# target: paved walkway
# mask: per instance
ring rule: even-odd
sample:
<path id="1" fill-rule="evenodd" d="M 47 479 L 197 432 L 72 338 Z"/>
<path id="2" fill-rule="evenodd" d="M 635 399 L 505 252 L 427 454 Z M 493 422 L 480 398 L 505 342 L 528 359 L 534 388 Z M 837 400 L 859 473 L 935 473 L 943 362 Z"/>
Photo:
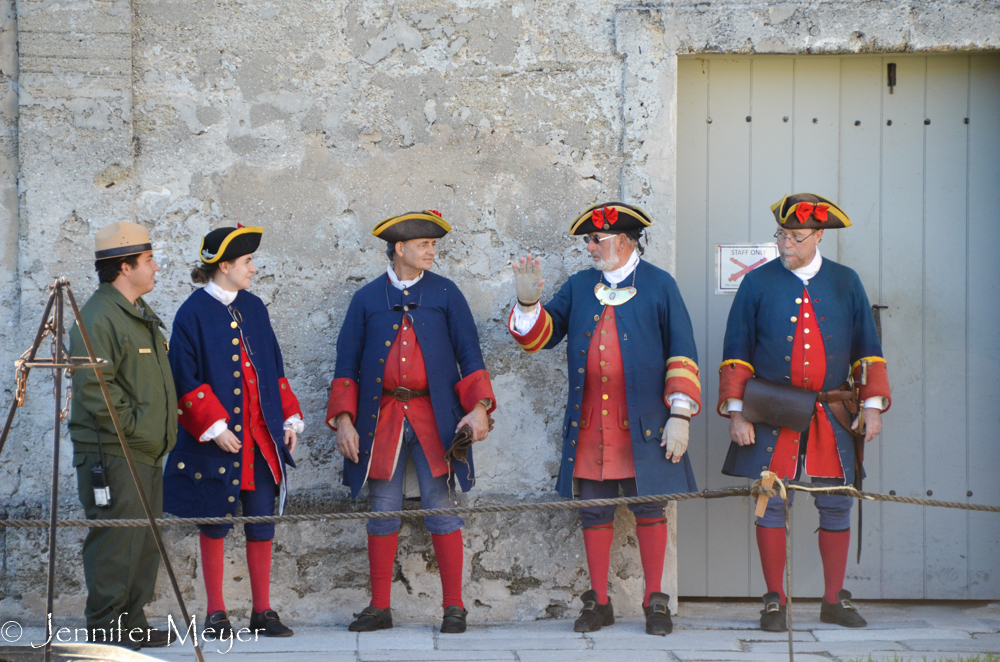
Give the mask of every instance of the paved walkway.
<path id="1" fill-rule="evenodd" d="M 232 659 L 253 662 L 469 661 L 556 662 L 569 661 L 632 662 L 721 661 L 774 662 L 788 659 L 787 635 L 756 630 L 759 606 L 748 603 L 681 603 L 681 616 L 675 617 L 675 632 L 667 637 L 646 636 L 642 620 L 626 619 L 597 633 L 583 635 L 572 632 L 572 620 L 544 621 L 509 624 L 472 624 L 464 635 L 441 635 L 435 626 L 424 624 L 398 624 L 393 630 L 361 634 L 349 633 L 343 625 L 327 627 L 296 627 L 296 636 L 286 639 L 267 639 L 246 643 L 235 642 L 228 654 Z M 854 630 L 819 623 L 819 604 L 815 601 L 798 603 L 795 630 L 795 659 L 799 662 L 866 660 L 936 660 L 965 658 L 985 653 L 1000 653 L 1000 604 L 942 604 L 859 603 L 860 612 L 869 620 L 869 628 Z M 175 662 L 195 660 L 191 647 L 174 644 L 166 649 L 146 649 L 142 652 L 158 659 Z M 206 660 L 223 660 L 229 646 L 215 643 L 205 645 Z"/>

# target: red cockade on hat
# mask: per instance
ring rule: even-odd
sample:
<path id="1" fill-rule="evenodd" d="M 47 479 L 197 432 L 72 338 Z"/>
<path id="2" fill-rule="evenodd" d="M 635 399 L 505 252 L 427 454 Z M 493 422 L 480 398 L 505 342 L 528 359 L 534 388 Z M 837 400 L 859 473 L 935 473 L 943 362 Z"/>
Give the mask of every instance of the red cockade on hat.
<path id="1" fill-rule="evenodd" d="M 618 219 L 618 210 L 614 208 L 603 207 L 602 209 L 595 209 L 592 213 L 592 222 L 596 228 L 601 229 L 605 226 L 605 220 L 609 226 L 614 225 Z"/>
<path id="2" fill-rule="evenodd" d="M 439 211 L 430 209 L 432 210 L 426 210 L 430 213 L 441 218 L 443 218 L 442 214 Z"/>
<path id="3" fill-rule="evenodd" d="M 800 223 L 806 223 L 811 213 L 819 222 L 826 222 L 828 219 L 828 210 L 831 205 L 820 203 L 815 205 L 808 202 L 800 202 L 796 207 L 795 213 L 798 218 Z"/>

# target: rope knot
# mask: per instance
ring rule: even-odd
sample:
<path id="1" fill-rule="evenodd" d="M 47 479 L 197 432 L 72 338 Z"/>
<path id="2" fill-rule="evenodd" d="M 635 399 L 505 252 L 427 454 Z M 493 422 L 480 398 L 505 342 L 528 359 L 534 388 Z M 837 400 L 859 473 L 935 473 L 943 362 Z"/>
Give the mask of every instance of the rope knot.
<path id="1" fill-rule="evenodd" d="M 762 484 L 762 480 L 758 478 L 751 487 L 751 496 L 754 498 L 758 498 L 762 496 L 769 498 L 780 495 L 780 491 L 778 489 L 766 487 Z"/>

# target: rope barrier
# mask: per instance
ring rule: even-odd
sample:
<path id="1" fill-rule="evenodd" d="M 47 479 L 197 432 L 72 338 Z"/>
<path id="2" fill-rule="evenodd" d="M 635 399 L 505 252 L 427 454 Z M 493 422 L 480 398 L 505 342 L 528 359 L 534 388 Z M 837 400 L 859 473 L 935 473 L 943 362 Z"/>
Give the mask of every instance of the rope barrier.
<path id="1" fill-rule="evenodd" d="M 467 515 L 487 513 L 505 513 L 572 509 L 591 507 L 720 498 L 739 496 L 777 496 L 781 494 L 780 489 L 764 487 L 759 479 L 750 487 L 739 487 L 660 495 L 583 500 L 566 500 L 507 505 L 493 504 L 437 509 L 417 509 L 381 512 L 337 512 L 245 517 L 162 518 L 155 521 L 160 526 L 265 523 L 292 523 L 359 520 L 386 518 L 415 518 L 438 515 Z M 788 490 L 816 493 L 840 494 L 858 499 L 983 512 L 1000 512 L 1000 506 L 993 506 L 907 497 L 859 491 L 849 486 L 817 487 L 793 484 L 783 486 Z M 58 527 L 77 528 L 149 527 L 148 519 L 64 519 L 55 521 Z M 0 528 L 49 528 L 50 521 L 27 519 L 0 520 Z"/>

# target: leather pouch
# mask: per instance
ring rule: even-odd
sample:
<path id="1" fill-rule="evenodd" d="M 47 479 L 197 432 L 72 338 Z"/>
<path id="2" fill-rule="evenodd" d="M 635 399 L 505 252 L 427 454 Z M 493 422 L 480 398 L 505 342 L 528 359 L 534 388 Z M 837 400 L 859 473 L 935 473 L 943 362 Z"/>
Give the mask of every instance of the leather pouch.
<path id="1" fill-rule="evenodd" d="M 743 400 L 743 416 L 752 423 L 762 423 L 776 427 L 786 427 L 796 432 L 805 432 L 809 427 L 819 393 L 805 388 L 781 384 L 755 377 L 747 382 Z"/>

